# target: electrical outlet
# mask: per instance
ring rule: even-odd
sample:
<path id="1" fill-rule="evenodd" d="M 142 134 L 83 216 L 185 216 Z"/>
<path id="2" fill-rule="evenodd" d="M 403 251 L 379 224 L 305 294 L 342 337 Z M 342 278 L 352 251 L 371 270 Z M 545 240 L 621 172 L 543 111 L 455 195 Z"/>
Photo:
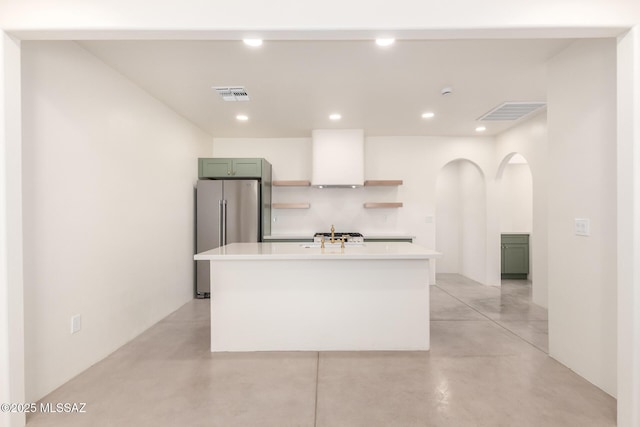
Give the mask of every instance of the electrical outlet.
<path id="1" fill-rule="evenodd" d="M 575 222 L 574 227 L 575 235 L 582 236 L 590 236 L 590 221 L 589 219 L 581 218 L 575 218 Z"/>
<path id="2" fill-rule="evenodd" d="M 71 317 L 71 334 L 78 333 L 81 329 L 81 315 L 78 314 Z"/>
<path id="3" fill-rule="evenodd" d="M 425 223 L 433 223 L 434 221 L 434 217 L 432 216 L 426 216 L 425 219 Z"/>

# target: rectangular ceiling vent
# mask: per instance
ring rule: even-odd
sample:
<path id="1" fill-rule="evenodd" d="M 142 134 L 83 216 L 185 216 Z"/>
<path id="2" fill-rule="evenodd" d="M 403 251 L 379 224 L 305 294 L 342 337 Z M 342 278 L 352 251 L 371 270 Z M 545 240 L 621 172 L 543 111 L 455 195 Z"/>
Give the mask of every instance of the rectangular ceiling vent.
<path id="1" fill-rule="evenodd" d="M 546 102 L 505 102 L 482 116 L 477 120 L 482 121 L 515 121 L 533 112 L 546 105 Z"/>
<path id="2" fill-rule="evenodd" d="M 233 87 L 214 87 L 217 93 L 221 96 L 224 101 L 249 101 L 250 99 L 247 92 L 244 87 L 238 86 Z"/>

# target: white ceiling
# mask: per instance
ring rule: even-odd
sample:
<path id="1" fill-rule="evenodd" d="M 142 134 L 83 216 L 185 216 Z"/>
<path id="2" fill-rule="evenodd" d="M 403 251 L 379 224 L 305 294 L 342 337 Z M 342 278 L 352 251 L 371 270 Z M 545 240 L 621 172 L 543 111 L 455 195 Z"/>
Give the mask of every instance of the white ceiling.
<path id="1" fill-rule="evenodd" d="M 540 39 L 536 40 L 400 40 L 390 47 L 380 48 L 372 41 L 266 41 L 261 48 L 249 48 L 240 41 L 81 41 L 81 45 L 173 109 L 215 137 L 309 137 L 312 129 L 333 128 L 363 128 L 368 136 L 413 135 L 474 136 L 479 117 L 505 101 L 546 101 L 546 62 L 569 44 L 571 40 Z M 223 102 L 212 86 L 244 85 L 251 98 L 250 102 Z M 515 122 L 485 122 L 486 135 L 495 135 L 513 126 Z M 336 111 L 344 117 L 338 122 L 329 121 L 328 116 Z M 454 88 L 453 94 L 443 97 L 440 92 L 445 85 Z M 420 118 L 425 111 L 434 111 L 435 117 L 428 120 Z M 237 122 L 236 114 L 247 114 L 248 122 Z"/>

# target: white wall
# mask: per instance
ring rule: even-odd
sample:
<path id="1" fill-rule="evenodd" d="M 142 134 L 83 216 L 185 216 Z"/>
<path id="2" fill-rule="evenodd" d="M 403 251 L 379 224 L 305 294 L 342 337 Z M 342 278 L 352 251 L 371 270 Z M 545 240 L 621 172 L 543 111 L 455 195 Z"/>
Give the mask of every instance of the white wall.
<path id="1" fill-rule="evenodd" d="M 530 170 L 528 164 L 507 164 L 503 172 L 502 178 L 499 182 L 501 192 L 500 197 L 500 225 L 502 233 L 521 232 L 530 233 L 532 228 L 532 179 Z"/>
<path id="2" fill-rule="evenodd" d="M 0 31 L 0 402 L 25 402 L 24 383 L 24 324 L 22 228 L 21 131 L 20 70 L 20 50 L 19 41 L 13 40 Z M 2 411 L 0 415 L 0 425 L 4 426 L 24 424 L 25 414 L 16 412 L 12 413 Z"/>
<path id="3" fill-rule="evenodd" d="M 197 157 L 209 155 L 211 138 L 72 42 L 25 42 L 23 46 L 23 172 L 26 358 L 27 401 L 35 401 L 107 355 L 192 298 L 193 294 L 193 185 L 197 177 Z M 82 332 L 70 335 L 70 317 L 76 314 L 82 314 Z"/>
<path id="4" fill-rule="evenodd" d="M 521 123 L 496 137 L 496 164 L 506 167 L 509 157 L 514 153 L 520 153 L 527 160 L 531 175 L 531 196 L 532 210 L 530 244 L 532 291 L 534 303 L 544 307 L 548 307 L 548 254 L 547 250 L 548 240 L 548 227 L 547 196 L 549 155 L 548 151 L 547 114 L 543 112 Z M 498 178 L 498 183 L 500 186 L 504 179 Z M 500 171 L 498 166 L 498 175 Z M 497 233 L 502 230 L 498 229 Z"/>
<path id="5" fill-rule="evenodd" d="M 460 161 L 460 174 L 461 226 L 460 230 L 461 242 L 461 274 L 481 283 L 487 283 L 485 258 L 486 254 L 487 214 L 486 186 L 484 176 L 477 166 L 466 161 Z"/>
<path id="6" fill-rule="evenodd" d="M 618 375 L 618 425 L 623 426 L 631 426 L 640 425 L 640 309 L 640 263 L 636 260 L 640 259 L 640 224 L 640 119 L 640 40 L 640 26 L 637 26 L 618 40 L 617 55 L 617 109 L 618 117 L 617 138 L 618 165 L 617 169 L 618 219 Z"/>
<path id="7" fill-rule="evenodd" d="M 461 239 L 460 232 L 462 207 L 461 206 L 460 181 L 460 161 L 453 161 L 443 167 L 437 179 L 436 198 L 436 234 L 435 249 L 442 253 L 442 257 L 436 261 L 436 269 L 437 273 L 452 273 L 461 274 L 461 269 L 460 255 Z"/>
<path id="8" fill-rule="evenodd" d="M 616 395 L 616 243 L 616 83 L 616 48 L 615 39 L 577 41 L 549 62 L 548 97 L 549 167 L 548 243 L 549 271 L 549 339 L 550 355 L 612 395 Z M 574 235 L 574 218 L 589 218 L 592 232 L 589 237 Z"/>

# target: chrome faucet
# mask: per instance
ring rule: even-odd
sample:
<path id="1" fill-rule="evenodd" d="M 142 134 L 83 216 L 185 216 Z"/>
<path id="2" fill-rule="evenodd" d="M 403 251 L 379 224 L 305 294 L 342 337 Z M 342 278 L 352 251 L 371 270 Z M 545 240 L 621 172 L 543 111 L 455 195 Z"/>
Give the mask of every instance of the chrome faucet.
<path id="1" fill-rule="evenodd" d="M 334 226 L 332 223 L 331 230 L 331 239 L 330 241 L 332 244 L 335 243 L 335 235 L 334 237 L 335 230 Z"/>

